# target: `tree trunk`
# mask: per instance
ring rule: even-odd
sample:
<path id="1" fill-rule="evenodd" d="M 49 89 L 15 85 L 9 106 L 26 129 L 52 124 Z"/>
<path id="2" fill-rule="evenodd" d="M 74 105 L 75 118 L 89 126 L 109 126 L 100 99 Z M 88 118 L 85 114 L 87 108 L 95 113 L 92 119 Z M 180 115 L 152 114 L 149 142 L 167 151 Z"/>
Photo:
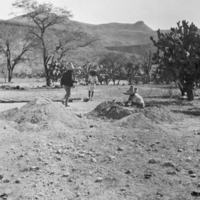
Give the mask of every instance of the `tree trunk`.
<path id="1" fill-rule="evenodd" d="M 8 72 L 8 82 L 11 82 L 12 78 L 12 69 L 9 69 Z"/>
<path id="2" fill-rule="evenodd" d="M 50 86 L 51 82 L 50 76 L 49 69 L 46 63 L 47 63 L 45 60 L 44 65 L 45 71 L 46 85 L 46 86 Z"/>
<path id="3" fill-rule="evenodd" d="M 132 77 L 129 77 L 128 81 L 129 85 L 132 85 Z"/>
<path id="4" fill-rule="evenodd" d="M 178 83 L 178 86 L 180 90 L 181 94 L 181 96 L 184 96 L 186 91 L 184 87 L 180 85 L 182 84 Z"/>
<path id="5" fill-rule="evenodd" d="M 50 86 L 51 84 L 50 77 L 46 76 L 46 86 Z"/>
<path id="6" fill-rule="evenodd" d="M 194 96 L 193 89 L 192 85 L 191 85 L 187 87 L 187 100 L 189 101 L 193 101 L 194 100 Z"/>

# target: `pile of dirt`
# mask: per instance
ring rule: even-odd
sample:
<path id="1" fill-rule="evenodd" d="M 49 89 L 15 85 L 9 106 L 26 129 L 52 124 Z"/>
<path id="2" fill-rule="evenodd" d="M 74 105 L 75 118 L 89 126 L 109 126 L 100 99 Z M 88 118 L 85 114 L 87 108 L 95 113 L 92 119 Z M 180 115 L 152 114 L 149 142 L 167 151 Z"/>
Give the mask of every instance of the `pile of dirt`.
<path id="1" fill-rule="evenodd" d="M 98 117 L 112 119 L 120 119 L 139 111 L 136 111 L 137 109 L 136 110 L 124 107 L 117 102 L 111 102 L 107 101 L 100 104 L 92 111 L 85 115 L 90 118 L 93 117 Z"/>
<path id="2" fill-rule="evenodd" d="M 140 116 L 138 120 L 136 117 L 137 122 L 140 119 L 144 121 L 145 120 L 150 120 L 151 122 L 160 123 L 166 122 L 170 123 L 179 120 L 183 119 L 183 117 L 179 114 L 175 113 L 171 111 L 167 108 L 163 106 L 152 106 L 141 109 L 133 107 L 124 107 L 122 103 L 118 102 L 111 102 L 107 101 L 109 102 L 104 102 L 100 104 L 92 111 L 85 115 L 88 117 L 97 117 L 118 120 L 133 114 L 137 113 L 141 113 L 144 115 L 137 115 Z M 146 122 L 149 123 L 149 122 L 150 121 Z"/>
<path id="3" fill-rule="evenodd" d="M 171 111 L 167 108 L 163 106 L 151 106 L 153 107 L 148 107 L 143 110 L 143 113 L 145 117 L 152 121 L 156 123 L 161 123 L 166 122 L 171 123 L 175 121 L 177 121 L 182 119 L 184 118 L 180 115 Z"/>
<path id="4" fill-rule="evenodd" d="M 137 113 L 130 115 L 123 118 L 119 120 L 114 122 L 115 125 L 127 128 L 136 128 L 154 130 L 158 128 L 158 124 L 157 126 L 154 122 L 153 124 L 152 121 L 146 117 L 145 117 L 143 113 Z"/>
<path id="5" fill-rule="evenodd" d="M 38 98 L 32 101 L 31 101 L 19 109 L 17 108 L 2 112 L 0 115 L 0 118 L 5 120 L 14 121 L 20 124 L 26 123 L 37 124 L 45 124 L 43 123 L 47 122 L 50 124 L 55 122 L 56 121 L 60 122 L 64 124 L 68 127 L 75 128 L 81 128 L 85 127 L 86 123 L 85 119 L 80 118 L 69 109 L 71 108 L 66 108 L 61 104 L 56 102 L 52 102 L 50 99 L 42 98 Z"/>

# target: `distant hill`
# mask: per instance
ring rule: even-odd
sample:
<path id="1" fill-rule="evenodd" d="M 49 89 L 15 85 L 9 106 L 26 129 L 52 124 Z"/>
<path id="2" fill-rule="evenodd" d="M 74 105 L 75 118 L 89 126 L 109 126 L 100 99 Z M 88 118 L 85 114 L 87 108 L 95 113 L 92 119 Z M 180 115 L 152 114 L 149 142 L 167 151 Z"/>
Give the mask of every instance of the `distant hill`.
<path id="1" fill-rule="evenodd" d="M 144 51 L 149 50 L 155 51 L 155 49 L 151 42 L 150 37 L 157 38 L 157 32 L 152 29 L 146 25 L 143 21 L 139 21 L 135 23 L 131 24 L 123 23 L 111 23 L 95 25 L 66 19 L 66 20 L 75 25 L 80 27 L 86 32 L 92 35 L 96 35 L 100 38 L 100 42 L 101 46 L 108 50 L 113 51 L 117 51 L 127 53 L 137 54 L 140 55 L 144 53 Z M 19 17 L 12 18 L 6 21 L 9 23 L 21 23 L 29 25 L 31 25 L 31 22 L 26 18 L 22 16 L 17 16 Z M 169 32 L 169 30 L 160 30 L 163 32 Z"/>
<path id="2" fill-rule="evenodd" d="M 146 25 L 143 21 L 139 21 L 133 24 L 116 23 L 112 23 L 96 25 L 78 22 L 76 21 L 70 20 L 71 23 L 77 26 L 82 27 L 83 30 L 88 33 L 94 35 L 98 35 L 100 39 L 102 46 L 120 46 L 141 45 L 150 43 L 150 36 L 156 37 L 156 32 Z M 28 19 L 22 16 L 17 16 L 19 17 L 12 18 L 7 21 L 12 22 L 13 22 L 29 24 L 31 23 Z"/>
<path id="3" fill-rule="evenodd" d="M 156 37 L 156 32 L 154 31 L 150 28 L 142 21 L 137 22 L 133 24 L 113 23 L 104 24 L 96 25 L 87 24 L 74 21 L 71 22 L 82 27 L 87 32 L 91 34 L 95 34 L 99 36 L 101 38 L 101 42 L 103 46 L 123 46 L 138 45 L 147 44 L 151 42 L 150 40 L 150 36 Z"/>

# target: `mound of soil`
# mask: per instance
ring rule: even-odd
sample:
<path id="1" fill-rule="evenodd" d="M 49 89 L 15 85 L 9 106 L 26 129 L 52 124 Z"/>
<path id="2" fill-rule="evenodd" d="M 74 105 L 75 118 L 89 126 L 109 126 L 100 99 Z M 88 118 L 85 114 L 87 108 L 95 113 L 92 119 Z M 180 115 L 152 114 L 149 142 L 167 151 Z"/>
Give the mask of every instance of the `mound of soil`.
<path id="1" fill-rule="evenodd" d="M 122 106 L 116 102 L 111 102 L 107 101 L 109 102 L 104 102 L 100 104 L 92 111 L 85 115 L 90 118 L 91 117 L 100 117 L 105 118 L 103 117 L 110 119 L 121 119 L 136 112 L 138 112 L 133 109 L 130 109 Z"/>
<path id="2" fill-rule="evenodd" d="M 166 122 L 171 123 L 175 121 L 183 119 L 182 118 L 182 116 L 175 113 L 174 113 L 167 108 L 162 106 L 151 106 L 153 107 L 148 107 L 143 110 L 143 112 L 144 116 L 152 121 L 157 123 L 161 123 Z"/>
<path id="3" fill-rule="evenodd" d="M 138 115 L 135 115 L 124 119 L 122 123 L 127 122 L 127 120 L 131 122 L 131 118 L 133 121 L 135 120 L 137 121 L 137 125 L 135 122 L 132 123 L 135 123 L 134 126 L 138 126 L 139 122 L 143 123 L 145 122 L 147 126 L 151 124 L 153 123 L 151 122 L 160 123 L 166 122 L 170 123 L 179 120 L 183 119 L 184 118 L 180 115 L 171 111 L 167 108 L 162 106 L 153 106 L 142 109 L 131 107 L 124 107 L 122 103 L 121 105 L 120 102 L 104 102 L 100 104 L 92 111 L 90 112 L 85 116 L 90 117 L 97 117 L 118 120 L 128 116 L 131 115 L 138 113 Z M 139 125 L 143 126 L 142 124 Z"/>
<path id="4" fill-rule="evenodd" d="M 63 105 L 59 103 L 53 102 L 49 99 L 43 98 L 38 98 L 32 101 L 31 101 L 19 109 L 17 108 L 2 112 L 0 115 L 0 118 L 3 119 L 7 120 L 14 121 L 20 124 L 25 123 L 37 124 L 41 124 L 45 122 L 51 123 L 56 121 L 60 122 L 64 124 L 68 127 L 75 128 L 83 128 L 86 124 L 85 120 L 81 118 L 80 118 L 75 114 L 68 108 L 64 107 Z"/>
<path id="5" fill-rule="evenodd" d="M 124 118 L 117 121 L 118 122 L 114 122 L 116 125 L 121 126 L 127 128 L 132 128 L 149 129 L 154 129 L 154 131 L 157 127 L 158 128 L 156 124 L 154 123 L 152 123 L 152 121 L 146 117 L 145 117 L 143 113 L 136 113 L 125 117 Z"/>

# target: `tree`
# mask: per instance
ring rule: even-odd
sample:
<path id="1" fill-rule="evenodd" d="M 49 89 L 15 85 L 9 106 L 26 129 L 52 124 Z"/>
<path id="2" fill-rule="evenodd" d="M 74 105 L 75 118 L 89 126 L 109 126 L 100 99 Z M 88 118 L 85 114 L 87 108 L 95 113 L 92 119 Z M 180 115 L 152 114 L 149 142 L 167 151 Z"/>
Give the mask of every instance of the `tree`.
<path id="1" fill-rule="evenodd" d="M 27 32 L 27 28 L 23 27 L 24 26 L 12 25 L 12 26 L 4 24 L 1 24 L 0 41 L 0 53 L 2 53 L 6 61 L 8 76 L 8 82 L 11 82 L 13 72 L 16 66 L 17 65 L 24 62 L 28 59 L 28 53 L 30 52 L 31 48 L 33 48 L 35 43 L 35 39 Z"/>
<path id="2" fill-rule="evenodd" d="M 138 75 L 141 64 L 139 63 L 128 62 L 125 66 L 125 75 L 128 81 L 129 85 L 132 85 L 133 83 L 134 77 Z"/>
<path id="3" fill-rule="evenodd" d="M 156 47 L 157 47 L 157 51 L 154 55 L 153 59 L 154 63 L 159 65 L 164 66 L 164 71 L 173 76 L 175 80 L 179 80 L 181 84 L 185 89 L 187 93 L 187 97 L 189 101 L 194 100 L 193 90 L 193 86 L 194 82 L 200 78 L 200 54 L 199 50 L 200 46 L 200 37 L 197 33 L 198 29 L 193 23 L 189 25 L 187 21 L 182 21 L 182 25 L 179 21 L 176 28 L 171 28 L 169 33 L 161 33 L 160 29 L 157 32 L 158 38 L 156 42 L 152 37 L 150 38 L 153 42 Z"/>
<path id="4" fill-rule="evenodd" d="M 36 25 L 30 29 L 30 33 L 37 37 L 38 41 L 38 46 L 39 52 L 42 56 L 42 60 L 44 68 L 46 79 L 46 85 L 50 85 L 51 80 L 50 79 L 50 73 L 49 66 L 54 64 L 55 61 L 60 63 L 68 54 L 70 52 L 80 47 L 84 47 L 91 44 L 98 39 L 94 38 L 96 37 L 92 37 L 81 30 L 81 28 L 76 26 L 76 27 L 69 23 L 69 18 L 73 16 L 70 11 L 65 8 L 55 7 L 50 3 L 46 3 L 40 4 L 34 0 L 19 0 L 12 5 L 16 8 L 22 9 L 26 14 L 22 16 L 25 17 L 31 21 Z"/>
<path id="5" fill-rule="evenodd" d="M 124 54 L 118 53 L 109 52 L 102 55 L 99 61 L 99 66 L 101 66 L 101 70 L 104 74 L 106 83 L 108 84 L 110 81 L 111 80 L 113 81 L 114 85 L 117 78 L 119 79 L 120 77 L 120 75 L 123 70 L 123 68 L 127 61 L 127 59 Z"/>
<path id="6" fill-rule="evenodd" d="M 28 19 L 36 25 L 37 26 L 30 29 L 30 33 L 36 37 L 38 41 L 39 46 L 38 47 L 42 54 L 42 59 L 46 77 L 46 83 L 49 87 L 50 83 L 50 78 L 48 65 L 49 61 L 51 58 L 51 54 L 48 47 L 52 40 L 52 37 L 48 37 L 51 35 L 50 31 L 54 31 L 53 29 L 57 25 L 64 24 L 65 21 L 71 17 L 71 13 L 65 8 L 61 8 L 55 7 L 50 3 L 46 3 L 40 4 L 37 1 L 33 0 L 17 0 L 13 5 L 15 8 L 22 9 L 26 14 L 22 16 Z"/>
<path id="7" fill-rule="evenodd" d="M 150 73 L 152 65 L 152 53 L 150 50 L 149 52 L 145 52 L 144 56 L 143 57 L 143 62 L 141 66 L 142 70 L 144 73 L 143 75 L 144 79 L 144 83 L 147 84 L 150 82 Z"/>

